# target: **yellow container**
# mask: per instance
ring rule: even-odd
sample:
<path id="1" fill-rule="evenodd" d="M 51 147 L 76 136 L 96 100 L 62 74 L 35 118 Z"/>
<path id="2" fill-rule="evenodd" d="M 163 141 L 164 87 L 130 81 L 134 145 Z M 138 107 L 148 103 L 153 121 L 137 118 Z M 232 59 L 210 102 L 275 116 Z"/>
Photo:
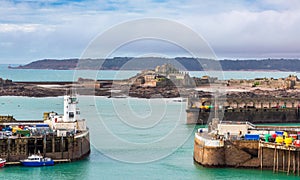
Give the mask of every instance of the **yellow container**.
<path id="1" fill-rule="evenodd" d="M 51 113 L 47 112 L 44 112 L 43 116 L 43 120 L 47 120 L 49 118 L 49 114 Z"/>
<path id="2" fill-rule="evenodd" d="M 277 136 L 275 140 L 276 143 L 281 144 L 283 143 L 283 137 L 281 136 Z"/>
<path id="3" fill-rule="evenodd" d="M 17 130 L 23 130 L 21 128 L 17 127 L 13 127 L 12 129 L 12 133 L 16 133 Z"/>
<path id="4" fill-rule="evenodd" d="M 283 132 L 283 136 L 286 137 L 288 137 L 288 133 L 287 132 Z"/>
<path id="5" fill-rule="evenodd" d="M 290 146 L 292 144 L 293 140 L 290 136 L 289 138 L 285 138 L 284 143 L 285 141 L 286 146 Z"/>

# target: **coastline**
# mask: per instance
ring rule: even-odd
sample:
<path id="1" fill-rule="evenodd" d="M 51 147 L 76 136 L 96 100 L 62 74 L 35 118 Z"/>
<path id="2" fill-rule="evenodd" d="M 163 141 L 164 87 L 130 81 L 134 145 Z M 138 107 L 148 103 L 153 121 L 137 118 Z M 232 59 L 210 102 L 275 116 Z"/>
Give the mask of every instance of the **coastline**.
<path id="1" fill-rule="evenodd" d="M 71 91 L 76 90 L 79 95 L 90 95 L 97 96 L 116 97 L 125 96 L 141 98 L 152 98 L 161 97 L 166 98 L 187 97 L 194 93 L 198 93 L 200 97 L 203 95 L 208 95 L 214 92 L 214 85 L 206 85 L 195 87 L 178 87 L 174 86 L 154 87 L 142 87 L 133 85 L 123 81 L 110 81 L 115 84 L 113 84 L 106 86 L 100 87 L 90 83 L 68 82 L 14 82 L 10 85 L 4 86 L 0 89 L 0 96 L 14 96 L 37 97 L 55 97 L 62 96 Z M 264 96 L 269 95 L 278 96 L 278 93 L 282 94 L 282 96 L 291 97 L 298 97 L 297 93 L 299 93 L 300 89 L 278 89 L 267 87 L 257 87 L 243 86 L 233 85 L 229 86 L 219 85 L 217 87 L 220 92 L 230 96 L 230 95 L 235 94 L 242 98 L 244 93 L 251 93 L 255 94 L 259 96 Z"/>

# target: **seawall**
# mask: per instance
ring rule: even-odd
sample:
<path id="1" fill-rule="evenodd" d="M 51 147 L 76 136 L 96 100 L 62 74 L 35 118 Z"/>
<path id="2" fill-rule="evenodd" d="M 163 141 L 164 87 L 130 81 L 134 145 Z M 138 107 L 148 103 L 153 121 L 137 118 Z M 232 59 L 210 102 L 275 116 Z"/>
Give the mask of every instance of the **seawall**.
<path id="1" fill-rule="evenodd" d="M 252 108 L 250 109 L 242 108 L 240 109 L 230 109 L 232 110 L 219 111 L 218 114 L 223 116 L 222 120 L 225 121 L 247 121 L 253 123 L 293 123 L 300 122 L 300 113 L 298 108 L 263 108 L 265 109 L 259 108 Z M 207 123 L 214 114 L 212 111 L 204 111 L 198 108 L 190 108 L 186 110 L 187 114 L 187 124 L 207 124 Z"/>
<path id="2" fill-rule="evenodd" d="M 5 159 L 9 162 L 16 162 L 26 158 L 31 154 L 40 152 L 43 156 L 49 157 L 55 160 L 66 159 L 72 161 L 76 160 L 81 159 L 89 155 L 90 149 L 89 132 L 84 132 L 76 136 L 62 137 L 52 136 L 50 135 L 42 137 L 43 136 L 33 137 L 24 137 L 12 138 L 0 139 L 0 157 Z"/>
<path id="3" fill-rule="evenodd" d="M 224 141 L 219 145 L 208 145 L 209 140 L 202 140 L 196 137 L 195 136 L 194 147 L 194 160 L 198 163 L 204 166 L 213 167 L 251 167 L 251 168 L 255 167 L 259 167 L 258 150 L 258 142 L 252 141 L 246 141 L 242 140 L 236 141 Z"/>
<path id="4" fill-rule="evenodd" d="M 196 134 L 194 142 L 194 160 L 199 164 L 208 167 L 225 167 L 246 168 L 269 169 L 273 169 L 274 172 L 283 172 L 297 174 L 299 177 L 300 171 L 300 148 L 296 148 L 292 146 L 288 147 L 282 144 L 268 143 L 258 141 L 244 140 L 227 140 L 222 143 L 210 143 L 217 140 L 212 140 L 204 138 Z"/>

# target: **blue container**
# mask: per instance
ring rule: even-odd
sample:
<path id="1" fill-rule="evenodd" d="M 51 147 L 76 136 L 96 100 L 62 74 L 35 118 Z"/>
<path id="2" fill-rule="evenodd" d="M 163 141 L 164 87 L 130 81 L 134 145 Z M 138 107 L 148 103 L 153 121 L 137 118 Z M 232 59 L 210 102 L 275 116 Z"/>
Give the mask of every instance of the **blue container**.
<path id="1" fill-rule="evenodd" d="M 275 134 L 278 136 L 283 136 L 283 133 L 285 132 L 281 131 L 275 131 Z"/>
<path id="2" fill-rule="evenodd" d="M 12 131 L 12 128 L 10 127 L 5 127 L 7 128 L 3 128 L 2 131 Z"/>
<path id="3" fill-rule="evenodd" d="M 257 140 L 257 142 L 260 138 L 259 134 L 245 134 L 245 140 Z"/>
<path id="4" fill-rule="evenodd" d="M 42 128 L 49 127 L 49 125 L 47 124 L 36 124 L 36 128 Z"/>

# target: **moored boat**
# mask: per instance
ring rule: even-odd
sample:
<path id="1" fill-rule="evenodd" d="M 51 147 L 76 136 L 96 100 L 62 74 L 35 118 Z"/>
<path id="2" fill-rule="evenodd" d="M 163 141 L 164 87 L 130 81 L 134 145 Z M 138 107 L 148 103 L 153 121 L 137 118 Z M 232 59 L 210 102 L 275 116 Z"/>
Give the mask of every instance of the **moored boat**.
<path id="1" fill-rule="evenodd" d="M 0 168 L 4 167 L 6 162 L 6 160 L 1 158 L 0 159 Z"/>
<path id="2" fill-rule="evenodd" d="M 34 154 L 34 155 L 29 156 L 27 159 L 21 160 L 20 161 L 23 166 L 35 167 L 44 166 L 52 166 L 54 165 L 54 161 L 50 158 L 44 157 L 43 156 Z"/>

